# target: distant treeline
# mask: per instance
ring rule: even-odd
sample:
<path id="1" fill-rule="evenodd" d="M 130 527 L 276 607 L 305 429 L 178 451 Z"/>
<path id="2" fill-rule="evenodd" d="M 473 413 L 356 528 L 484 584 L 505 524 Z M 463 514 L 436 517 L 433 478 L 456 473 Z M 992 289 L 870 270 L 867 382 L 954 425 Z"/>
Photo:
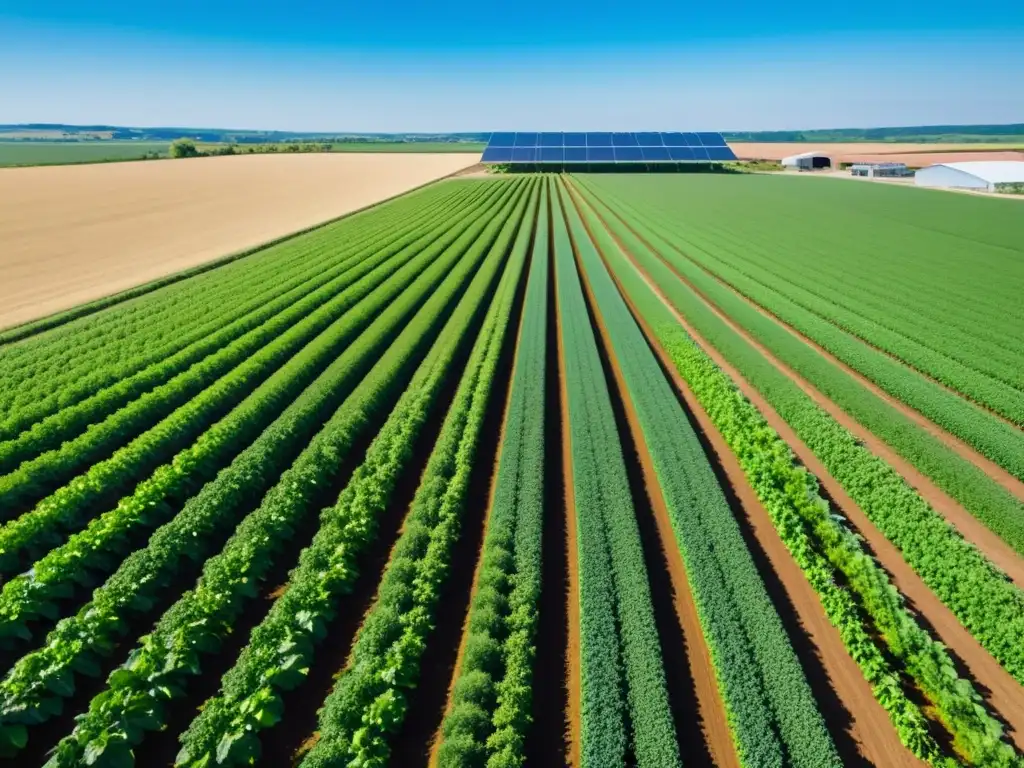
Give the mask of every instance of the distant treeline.
<path id="1" fill-rule="evenodd" d="M 914 126 L 904 127 L 858 128 L 789 131 L 723 132 L 724 137 L 729 141 L 772 142 L 784 143 L 793 142 L 854 142 L 859 141 L 882 142 L 1005 142 L 1024 141 L 1024 124 L 1003 125 Z"/>
<path id="2" fill-rule="evenodd" d="M 297 142 L 363 143 L 476 142 L 487 142 L 490 133 L 462 133 L 428 134 L 413 133 L 335 134 L 320 132 L 312 133 L 234 129 L 171 127 L 144 128 L 102 125 L 77 126 L 62 124 L 29 123 L 25 124 L 0 124 L 0 132 L 60 132 L 66 134 L 62 141 L 172 141 L 185 136 L 198 143 L 237 144 L 273 144 Z M 55 141 L 52 135 L 38 140 Z M 109 138 L 98 138 L 95 134 L 107 134 Z M 32 141 L 36 139 L 20 137 L 16 140 Z"/>

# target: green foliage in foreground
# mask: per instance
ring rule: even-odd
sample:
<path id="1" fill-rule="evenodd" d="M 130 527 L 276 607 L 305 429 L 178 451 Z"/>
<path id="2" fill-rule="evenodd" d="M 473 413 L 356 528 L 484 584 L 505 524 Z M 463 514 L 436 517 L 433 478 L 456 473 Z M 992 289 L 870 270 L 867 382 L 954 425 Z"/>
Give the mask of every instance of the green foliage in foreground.
<path id="1" fill-rule="evenodd" d="M 300 764 L 305 768 L 340 768 L 357 765 L 369 768 L 388 766 L 392 738 L 403 722 L 407 707 L 406 694 L 418 684 L 420 660 L 435 624 L 438 603 L 442 596 L 467 504 L 472 467 L 480 458 L 477 454 L 484 418 L 492 398 L 498 363 L 511 320 L 512 303 L 526 250 L 528 228 L 523 228 L 524 236 L 518 240 L 513 270 L 516 279 L 503 280 L 498 296 L 489 309 L 409 511 L 378 590 L 377 598 L 358 632 L 349 662 L 319 714 L 320 739 Z"/>
<path id="2" fill-rule="evenodd" d="M 541 590 L 541 559 L 544 491 L 546 326 L 547 322 L 549 202 L 546 184 L 541 199 L 516 358 L 498 468 L 474 597 L 469 613 L 465 652 L 452 690 L 452 705 L 443 722 L 438 761 L 441 768 L 517 768 L 525 764 L 524 744 L 530 726 L 538 601 Z"/>
<path id="3" fill-rule="evenodd" d="M 596 309 L 605 324 L 657 474 L 716 673 L 741 763 L 746 766 L 839 767 L 841 762 L 796 655 L 744 541 L 743 536 L 700 443 L 658 363 L 585 230 L 575 209 L 569 212 L 581 258 L 596 299 Z M 616 246 L 598 220 L 586 209 L 582 210 L 602 251 L 612 252 Z"/>

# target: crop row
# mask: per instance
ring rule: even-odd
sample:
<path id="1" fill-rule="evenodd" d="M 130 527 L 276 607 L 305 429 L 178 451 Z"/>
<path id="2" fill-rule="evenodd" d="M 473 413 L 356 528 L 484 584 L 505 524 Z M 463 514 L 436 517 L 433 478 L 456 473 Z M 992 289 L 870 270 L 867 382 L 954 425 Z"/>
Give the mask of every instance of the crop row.
<path id="1" fill-rule="evenodd" d="M 60 531 L 77 528 L 101 499 L 110 498 L 115 490 L 126 487 L 173 455 L 174 449 L 189 446 L 137 488 L 130 500 L 123 500 L 116 511 L 117 534 L 125 534 L 123 525 L 142 513 L 152 520 L 168 510 L 164 502 L 197 470 L 210 477 L 240 444 L 252 439 L 267 423 L 270 412 L 260 405 L 270 395 L 277 403 L 294 396 L 331 362 L 339 345 L 344 345 L 360 333 L 375 316 L 370 312 L 348 313 L 364 301 L 380 309 L 401 292 L 451 244 L 477 222 L 473 214 L 490 210 L 485 206 L 478 209 L 471 207 L 460 218 L 443 224 L 400 252 L 394 259 L 378 265 L 367 276 L 328 300 L 324 305 L 280 336 L 267 335 L 268 344 L 231 374 L 167 417 L 164 421 L 41 502 L 35 509 L 0 529 L 0 572 L 10 572 L 25 560 L 24 554 L 36 554 L 61 540 Z M 305 365 L 279 367 L 301 350 L 305 350 Z M 73 558 L 77 571 L 87 565 L 79 548 Z M 114 531 L 101 522 L 108 539 Z M 86 536 L 94 547 L 97 542 L 95 534 Z M 187 445 L 198 434 L 198 442 Z M 35 591 L 39 589 L 37 568 Z"/>
<path id="2" fill-rule="evenodd" d="M 549 199 L 546 185 L 541 196 L 527 287 L 493 493 L 475 588 L 467 623 L 465 651 L 453 685 L 451 707 L 444 719 L 437 763 L 443 768 L 521 768 L 525 763 L 524 743 L 531 719 L 538 601 L 541 589 L 541 546 L 544 496 L 546 335 L 548 311 L 549 231 Z"/>
<path id="3" fill-rule="evenodd" d="M 773 606 L 731 510 L 698 439 L 664 375 L 573 207 L 568 214 L 577 234 L 578 249 L 594 298 L 600 324 L 607 329 L 612 355 L 616 361 L 654 467 L 704 631 L 741 762 L 745 765 L 839 766 L 841 762 L 780 619 Z M 604 250 L 615 248 L 605 229 L 585 210 L 598 245 Z"/>
<path id="4" fill-rule="evenodd" d="M 160 594 L 179 581 L 191 562 L 200 562 L 233 532 L 245 507 L 263 497 L 331 415 L 351 395 L 361 402 L 372 382 L 359 391 L 357 385 L 411 318 L 437 290 L 453 300 L 452 292 L 439 289 L 448 276 L 485 229 L 486 221 L 477 221 L 403 293 L 382 307 L 370 295 L 352 313 L 372 320 L 361 335 L 333 360 L 329 367 L 252 443 L 151 537 L 146 547 L 131 554 L 75 616 L 62 620 L 50 634 L 41 648 L 20 659 L 0 685 L 0 740 L 10 746 L 24 740 L 24 725 L 42 722 L 61 710 L 60 700 L 72 693 L 75 674 L 98 674 L 99 660 L 114 651 L 114 641 L 131 627 L 133 617 L 146 614 Z M 438 330 L 442 317 L 420 329 L 413 359 L 403 358 L 402 376 L 411 377 L 415 358 Z M 356 424 L 365 429 L 365 417 L 357 412 Z M 268 409 L 279 411 L 283 403 L 268 403 Z M 244 579 L 244 570 L 234 575 Z"/>
<path id="5" fill-rule="evenodd" d="M 669 225 L 658 222 L 626 203 L 622 208 L 659 243 L 658 254 L 675 268 L 715 305 L 780 359 L 915 466 L 1018 552 L 1024 552 L 1024 504 L 990 478 L 979 468 L 913 422 L 771 319 L 766 317 L 687 259 L 681 249 L 680 240 Z"/>
<path id="6" fill-rule="evenodd" d="M 202 673 L 202 657 L 220 647 L 264 577 L 324 490 L 335 484 L 355 441 L 390 411 L 424 345 L 431 340 L 448 314 L 447 310 L 486 258 L 460 305 L 474 312 L 489 290 L 511 235 L 495 237 L 502 226 L 513 232 L 517 221 L 510 202 L 488 222 L 487 228 L 394 341 L 388 351 L 264 498 L 259 508 L 240 524 L 222 552 L 206 562 L 199 584 L 168 610 L 126 663 L 109 677 L 107 690 L 93 700 L 88 714 L 79 720 L 73 733 L 58 745 L 56 765 L 76 766 L 85 754 L 100 755 L 111 764 L 124 764 L 130 757 L 131 742 L 141 740 L 144 731 L 163 728 L 168 704 L 187 693 L 189 678 Z M 237 713 L 226 707 L 227 723 L 238 713 L 243 725 L 216 731 L 205 752 L 195 744 L 181 763 L 202 764 L 216 754 L 220 763 L 244 764 L 251 753 L 255 730 L 271 721 L 266 713 L 274 711 L 269 690 L 258 690 L 236 701 Z M 304 660 L 286 641 L 285 652 L 272 659 L 268 668 L 256 669 L 242 661 L 243 671 L 233 677 L 250 684 L 261 679 L 259 672 L 295 671 L 305 667 Z M 322 553 L 340 551 L 344 560 L 327 569 L 340 575 L 351 570 L 363 539 L 325 541 L 329 537 L 319 534 L 314 544 Z M 459 333 L 440 336 L 423 366 L 429 366 L 440 353 L 453 354 L 468 326 L 465 310 L 452 315 L 460 322 Z M 315 601 L 282 615 L 307 626 L 318 624 L 323 615 Z M 280 651 L 281 643 L 261 646 L 262 626 L 252 638 L 248 659 L 256 649 Z M 319 579 L 306 594 L 330 602 Z M 202 717 L 213 717 L 217 705 L 206 704 Z M 303 571 L 305 576 L 327 575 L 319 569 Z M 427 396 L 435 395 L 441 379 L 436 378 Z M 353 529 L 364 532 L 369 521 L 361 520 Z M 291 604 L 304 592 L 301 588 L 288 600 Z"/>
<path id="7" fill-rule="evenodd" d="M 469 489 L 472 467 L 479 459 L 477 451 L 486 412 L 492 406 L 499 359 L 513 320 L 513 303 L 533 227 L 522 227 L 514 249 L 514 258 L 485 319 L 403 525 L 380 584 L 375 601 L 356 636 L 351 656 L 319 714 L 319 740 L 300 764 L 305 768 L 387 765 L 393 737 L 402 724 L 408 707 L 407 695 L 418 683 L 421 657 L 436 623 L 436 613 L 452 564 L 452 556 L 470 500 Z"/>
<path id="8" fill-rule="evenodd" d="M 174 312 L 169 320 L 154 325 L 173 335 L 172 343 L 150 347 L 146 366 L 128 365 L 118 357 L 125 352 L 119 339 L 103 339 L 102 350 L 83 353 L 83 371 L 65 361 L 61 367 L 68 379 L 46 371 L 25 382 L 1 382 L 3 390 L 17 395 L 0 428 L 0 472 L 9 472 L 22 460 L 66 440 L 90 424 L 187 369 L 255 329 L 314 292 L 328 288 L 370 256 L 390 248 L 397 243 L 408 244 L 417 233 L 419 223 L 438 211 L 431 205 L 401 228 L 386 228 L 386 224 L 366 237 L 350 239 L 341 246 L 326 240 L 321 246 L 325 256 L 285 266 L 249 287 L 242 279 L 225 287 L 226 297 L 196 298 L 211 301 L 223 309 L 191 334 L 179 327 L 183 315 Z"/>
<path id="9" fill-rule="evenodd" d="M 819 496 L 817 482 L 810 473 L 796 467 L 792 452 L 768 426 L 754 407 L 737 392 L 734 385 L 689 338 L 620 254 L 609 249 L 616 274 L 636 306 L 646 316 L 676 365 L 734 451 L 784 541 L 822 601 L 823 608 L 840 633 L 852 658 L 859 664 L 880 703 L 888 710 L 905 744 L 921 757 L 940 764 L 943 760 L 921 714 L 901 690 L 896 671 L 888 666 L 886 654 L 899 661 L 931 701 L 961 751 L 979 764 L 1014 765 L 1014 751 L 1001 741 L 1003 728 L 984 711 L 981 699 L 968 682 L 959 678 L 948 652 L 921 627 L 879 565 L 863 551 L 858 538 L 845 528 Z M 779 407 L 779 390 L 764 386 L 770 365 L 711 314 L 682 299 L 686 288 L 647 250 L 646 246 L 610 213 L 606 221 L 640 264 L 701 333 L 747 377 L 789 422 L 795 409 Z M 846 467 L 837 477 L 857 500 L 875 497 L 867 513 L 895 502 L 895 516 L 901 514 L 901 482 L 887 483 L 878 461 L 837 424 L 828 430 L 828 417 L 804 396 L 809 408 L 818 412 L 814 423 L 822 433 L 808 444 L 829 468 Z M 807 421 L 799 419 L 790 422 L 805 440 Z M 855 593 L 852 600 L 837 584 L 844 584 Z M 884 639 L 886 648 L 878 648 L 874 635 Z M 864 482 L 867 476 L 879 483 L 876 488 Z M 638 233 L 644 228 L 626 216 Z M 831 441 L 830 453 L 819 449 Z"/>
<path id="10" fill-rule="evenodd" d="M 562 188 L 559 184 L 558 213 L 554 218 L 555 277 L 562 367 L 565 426 L 572 461 L 566 476 L 572 487 L 572 506 L 567 513 L 575 516 L 576 541 L 569 544 L 576 548 L 579 574 L 580 670 L 581 685 L 580 744 L 583 765 L 619 764 L 630 749 L 640 767 L 681 765 L 669 704 L 660 646 L 642 546 L 610 396 L 574 258 L 574 242 L 579 248 L 579 232 L 567 229 Z"/>

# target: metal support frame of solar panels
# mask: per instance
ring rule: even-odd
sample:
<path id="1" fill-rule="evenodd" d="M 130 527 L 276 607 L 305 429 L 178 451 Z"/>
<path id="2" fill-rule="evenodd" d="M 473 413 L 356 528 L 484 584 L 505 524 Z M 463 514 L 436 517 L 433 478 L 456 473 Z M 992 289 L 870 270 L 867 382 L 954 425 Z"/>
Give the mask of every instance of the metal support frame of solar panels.
<path id="1" fill-rule="evenodd" d="M 711 162 L 734 161 L 736 157 L 720 133 L 698 132 L 497 132 L 492 134 L 482 157 L 482 163 L 499 164 L 545 164 L 562 165 L 585 164 L 637 164 Z"/>

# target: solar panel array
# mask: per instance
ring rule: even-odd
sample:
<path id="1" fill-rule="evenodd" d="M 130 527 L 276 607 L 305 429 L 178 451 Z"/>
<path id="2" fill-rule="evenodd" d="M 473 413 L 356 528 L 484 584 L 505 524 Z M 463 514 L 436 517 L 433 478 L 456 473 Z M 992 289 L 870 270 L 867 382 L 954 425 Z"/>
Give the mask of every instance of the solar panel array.
<path id="1" fill-rule="evenodd" d="M 737 160 L 720 133 L 694 132 L 497 132 L 492 134 L 482 157 L 483 163 L 551 163 L 555 164 L 580 163 L 621 163 L 700 162 Z"/>

